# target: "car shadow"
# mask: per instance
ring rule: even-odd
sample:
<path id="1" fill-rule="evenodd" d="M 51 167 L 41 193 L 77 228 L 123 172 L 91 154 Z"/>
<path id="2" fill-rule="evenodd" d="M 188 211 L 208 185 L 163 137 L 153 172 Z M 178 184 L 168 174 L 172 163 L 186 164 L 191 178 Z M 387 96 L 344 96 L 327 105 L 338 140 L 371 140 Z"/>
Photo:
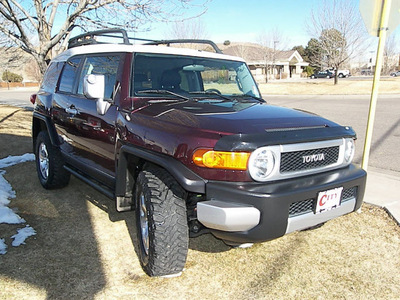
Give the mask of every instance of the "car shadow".
<path id="1" fill-rule="evenodd" d="M 137 237 L 137 233 L 136 220 L 134 211 L 123 212 L 119 212 L 116 210 L 115 203 L 109 199 L 98 193 L 98 197 L 88 198 L 88 202 L 89 201 L 100 209 L 107 213 L 111 222 L 115 222 L 124 221 L 128 230 L 132 244 L 135 248 L 136 253 L 138 254 L 139 249 L 137 249 L 138 242 Z M 209 253 L 216 253 L 228 251 L 232 248 L 224 243 L 224 242 L 216 238 L 211 234 L 207 233 L 198 237 L 192 238 L 189 239 L 189 249 Z"/>
<path id="2" fill-rule="evenodd" d="M 82 200 L 81 193 L 73 182 L 69 187 L 59 190 L 46 190 L 42 188 L 37 177 L 34 162 L 26 162 L 2 169 L 6 172 L 4 177 L 16 192 L 16 198 L 12 199 L 9 207 L 16 211 L 22 218 L 26 220 L 26 224 L 13 225 L 7 224 L 0 224 L 0 238 L 4 238 L 8 246 L 7 253 L 0 256 L 0 274 L 8 285 L 9 291 L 17 293 L 19 288 L 24 285 L 35 286 L 28 289 L 29 293 L 36 290 L 38 294 L 45 294 L 46 299 L 91 299 L 107 285 L 97 241 L 86 202 Z M 8 134 L 0 134 L 1 158 L 11 155 L 18 155 L 32 152 L 31 137 Z M 13 248 L 11 236 L 28 224 L 36 231 L 36 235 L 28 238 L 23 245 Z"/>

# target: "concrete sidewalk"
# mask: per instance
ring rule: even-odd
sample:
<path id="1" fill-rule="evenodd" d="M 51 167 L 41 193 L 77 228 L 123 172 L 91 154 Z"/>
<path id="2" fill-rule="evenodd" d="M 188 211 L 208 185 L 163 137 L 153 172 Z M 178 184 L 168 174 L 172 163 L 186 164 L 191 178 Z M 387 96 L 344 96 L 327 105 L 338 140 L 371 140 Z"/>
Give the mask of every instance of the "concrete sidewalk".
<path id="1" fill-rule="evenodd" d="M 400 196 L 399 192 L 400 188 L 400 177 L 394 175 L 378 172 L 380 171 L 372 170 L 368 169 L 367 174 L 368 172 L 366 191 L 364 198 L 364 202 L 371 204 L 376 205 L 383 208 L 387 210 L 389 214 L 393 217 L 396 222 L 400 225 Z"/>

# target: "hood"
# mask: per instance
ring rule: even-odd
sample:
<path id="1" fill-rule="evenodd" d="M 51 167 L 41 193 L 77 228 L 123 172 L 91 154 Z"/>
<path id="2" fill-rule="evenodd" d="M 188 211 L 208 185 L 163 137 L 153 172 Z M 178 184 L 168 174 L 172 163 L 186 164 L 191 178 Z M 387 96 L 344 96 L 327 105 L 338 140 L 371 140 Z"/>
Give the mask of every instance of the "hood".
<path id="1" fill-rule="evenodd" d="M 280 107 L 252 101 L 243 102 L 199 101 L 195 102 L 190 101 L 183 103 L 154 103 L 141 110 L 141 113 L 152 116 L 155 121 L 172 123 L 179 125 L 201 130 L 217 132 L 224 134 L 249 134 L 288 129 L 309 128 L 339 126 L 337 124 L 314 114 L 308 113 L 303 111 Z"/>

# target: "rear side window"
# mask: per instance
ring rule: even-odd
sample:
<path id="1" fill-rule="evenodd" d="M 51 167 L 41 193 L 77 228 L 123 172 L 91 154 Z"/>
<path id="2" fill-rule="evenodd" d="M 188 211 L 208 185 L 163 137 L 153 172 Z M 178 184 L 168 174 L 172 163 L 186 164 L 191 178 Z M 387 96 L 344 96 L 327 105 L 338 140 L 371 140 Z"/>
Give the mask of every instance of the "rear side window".
<path id="1" fill-rule="evenodd" d="M 86 58 L 84 63 L 78 85 L 78 89 L 77 93 L 83 96 L 83 88 L 84 76 L 91 74 L 98 75 L 104 75 L 105 81 L 105 88 L 104 99 L 111 99 L 113 94 L 114 88 L 116 81 L 117 75 L 120 59 L 120 55 L 108 55 L 106 56 L 91 56 Z"/>
<path id="2" fill-rule="evenodd" d="M 57 62 L 52 62 L 48 67 L 45 74 L 41 85 L 41 89 L 44 90 L 48 92 L 54 92 L 54 91 L 56 87 L 59 76 L 62 69 L 63 63 Z"/>
<path id="3" fill-rule="evenodd" d="M 72 58 L 66 62 L 60 79 L 59 86 L 58 90 L 61 92 L 72 93 L 76 76 L 81 58 L 74 57 L 76 58 Z"/>

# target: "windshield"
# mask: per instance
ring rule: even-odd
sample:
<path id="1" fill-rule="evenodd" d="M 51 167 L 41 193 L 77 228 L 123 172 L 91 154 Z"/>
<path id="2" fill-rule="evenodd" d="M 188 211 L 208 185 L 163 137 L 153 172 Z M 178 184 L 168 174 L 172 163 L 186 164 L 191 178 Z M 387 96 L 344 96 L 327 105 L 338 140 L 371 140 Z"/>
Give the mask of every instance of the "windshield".
<path id="1" fill-rule="evenodd" d="M 245 62 L 207 58 L 203 58 L 171 55 L 149 54 L 136 54 L 134 60 L 133 89 L 133 95 L 148 95 L 163 94 L 166 96 L 172 96 L 167 91 L 182 95 L 189 95 L 199 97 L 218 97 L 218 95 L 227 96 L 241 96 L 245 95 L 252 97 L 261 98 L 256 84 Z"/>

